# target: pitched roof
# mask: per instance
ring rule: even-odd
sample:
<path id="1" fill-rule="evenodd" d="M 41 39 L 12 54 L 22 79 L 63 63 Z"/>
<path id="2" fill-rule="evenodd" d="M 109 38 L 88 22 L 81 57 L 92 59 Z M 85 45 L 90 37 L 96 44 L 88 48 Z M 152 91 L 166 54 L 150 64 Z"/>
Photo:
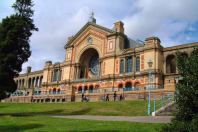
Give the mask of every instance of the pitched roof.
<path id="1" fill-rule="evenodd" d="M 138 41 L 132 39 L 128 37 L 126 37 L 125 40 L 124 45 L 124 49 L 132 48 L 141 47 L 139 46 L 144 46 L 144 44 Z"/>

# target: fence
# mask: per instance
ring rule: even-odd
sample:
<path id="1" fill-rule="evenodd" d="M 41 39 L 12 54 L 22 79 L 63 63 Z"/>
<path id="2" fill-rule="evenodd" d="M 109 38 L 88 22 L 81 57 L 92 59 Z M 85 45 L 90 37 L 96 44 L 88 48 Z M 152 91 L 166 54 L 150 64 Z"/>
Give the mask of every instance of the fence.
<path id="1" fill-rule="evenodd" d="M 133 88 L 123 88 L 124 91 L 139 91 L 140 90 L 139 86 L 138 88 L 131 87 Z"/>
<path id="2" fill-rule="evenodd" d="M 67 93 L 63 91 L 59 91 L 61 92 L 51 92 L 39 93 L 33 93 L 33 95 L 59 95 Z"/>

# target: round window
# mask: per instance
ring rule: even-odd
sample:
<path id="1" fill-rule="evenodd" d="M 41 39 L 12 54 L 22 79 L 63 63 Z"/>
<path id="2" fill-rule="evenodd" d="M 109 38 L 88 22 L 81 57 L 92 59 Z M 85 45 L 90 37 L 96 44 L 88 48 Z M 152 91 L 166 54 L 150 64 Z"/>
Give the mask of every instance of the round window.
<path id="1" fill-rule="evenodd" d="M 92 44 L 92 38 L 90 36 L 88 39 L 88 43 L 91 44 Z"/>

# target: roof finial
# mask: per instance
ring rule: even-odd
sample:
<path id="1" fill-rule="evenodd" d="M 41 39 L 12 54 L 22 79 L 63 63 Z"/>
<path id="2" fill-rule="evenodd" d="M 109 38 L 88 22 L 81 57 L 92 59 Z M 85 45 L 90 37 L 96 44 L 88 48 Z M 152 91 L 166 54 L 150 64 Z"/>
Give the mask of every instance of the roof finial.
<path id="1" fill-rule="evenodd" d="M 90 15 L 90 18 L 94 18 L 94 12 L 92 11 Z"/>
<path id="2" fill-rule="evenodd" d="M 94 18 L 94 14 L 93 10 L 90 14 L 89 21 L 90 22 L 96 23 L 96 19 Z"/>

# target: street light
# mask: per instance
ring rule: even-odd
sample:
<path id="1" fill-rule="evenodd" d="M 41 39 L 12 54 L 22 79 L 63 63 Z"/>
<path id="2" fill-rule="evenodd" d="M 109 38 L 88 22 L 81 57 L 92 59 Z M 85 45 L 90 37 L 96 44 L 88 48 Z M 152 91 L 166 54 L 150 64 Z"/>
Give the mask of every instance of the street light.
<path id="1" fill-rule="evenodd" d="M 150 115 L 151 111 L 151 75 L 152 69 L 151 71 L 152 65 L 153 63 L 151 59 L 147 62 L 149 67 L 148 73 L 149 71 L 149 93 L 148 106 L 148 115 Z"/>

